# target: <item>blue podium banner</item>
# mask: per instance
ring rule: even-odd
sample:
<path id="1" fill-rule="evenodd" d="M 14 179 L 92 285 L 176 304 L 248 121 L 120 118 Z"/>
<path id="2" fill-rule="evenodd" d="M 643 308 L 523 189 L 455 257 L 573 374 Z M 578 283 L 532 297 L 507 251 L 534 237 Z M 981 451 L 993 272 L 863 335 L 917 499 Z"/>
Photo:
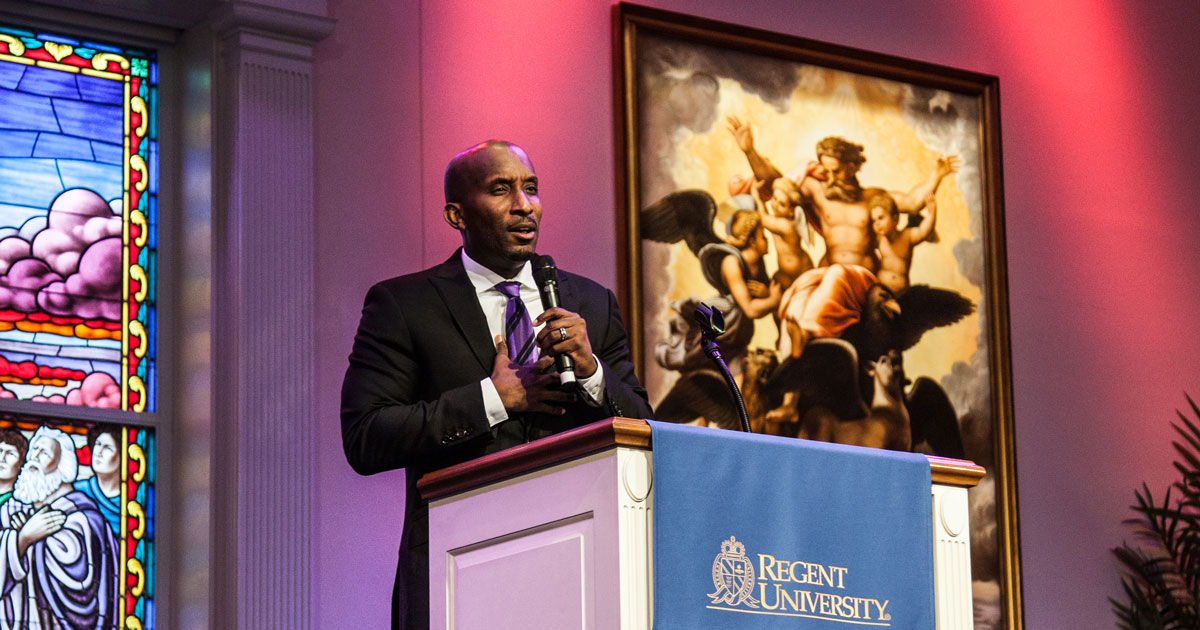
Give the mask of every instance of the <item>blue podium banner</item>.
<path id="1" fill-rule="evenodd" d="M 654 489 L 654 626 L 655 630 L 738 629 L 826 629 L 866 627 L 930 630 L 935 628 L 930 468 L 923 455 L 652 422 Z"/>

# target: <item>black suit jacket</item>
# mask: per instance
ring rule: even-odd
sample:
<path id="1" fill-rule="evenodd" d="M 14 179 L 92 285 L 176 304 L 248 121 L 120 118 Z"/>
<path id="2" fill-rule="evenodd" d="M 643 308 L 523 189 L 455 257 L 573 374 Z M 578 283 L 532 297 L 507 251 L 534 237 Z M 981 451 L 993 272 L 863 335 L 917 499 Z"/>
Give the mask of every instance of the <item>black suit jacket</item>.
<path id="1" fill-rule="evenodd" d="M 605 399 L 598 407 L 575 402 L 562 417 L 527 413 L 490 428 L 485 413 L 480 381 L 490 376 L 496 351 L 474 289 L 457 252 L 445 262 L 430 269 L 377 283 L 367 294 L 343 386 L 341 414 L 343 446 L 350 465 L 362 475 L 400 468 L 406 468 L 406 509 L 396 594 L 412 629 L 427 627 L 428 572 L 427 559 L 428 525 L 427 505 L 419 498 L 414 484 L 422 474 L 610 416 L 651 417 L 646 391 L 636 381 L 615 296 L 608 289 L 581 276 L 559 271 L 560 304 L 584 318 L 593 351 L 603 366 L 606 387 Z M 407 603 L 399 596 L 407 591 Z"/>

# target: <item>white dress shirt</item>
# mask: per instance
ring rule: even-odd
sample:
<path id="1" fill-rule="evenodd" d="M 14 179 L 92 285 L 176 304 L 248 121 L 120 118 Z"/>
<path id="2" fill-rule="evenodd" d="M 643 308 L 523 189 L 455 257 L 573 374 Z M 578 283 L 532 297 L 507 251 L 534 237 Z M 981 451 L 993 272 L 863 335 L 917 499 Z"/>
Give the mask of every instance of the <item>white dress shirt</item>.
<path id="1" fill-rule="evenodd" d="M 507 281 L 519 282 L 520 296 L 532 321 L 545 310 L 533 277 L 531 265 L 528 260 L 514 278 L 504 278 L 470 258 L 463 249 L 461 256 L 463 264 L 485 317 L 491 338 L 505 335 L 505 320 L 508 297 L 494 287 L 499 283 Z M 508 419 L 508 414 L 490 377 L 482 379 L 481 384 L 486 415 L 490 426 L 494 426 Z M 597 360 L 597 370 L 592 376 L 578 380 L 583 390 L 591 399 L 591 404 L 598 404 L 603 398 L 605 384 L 602 364 Z M 540 324 L 533 329 L 535 337 L 546 324 Z M 540 353 L 540 349 L 535 346 L 535 352 Z"/>

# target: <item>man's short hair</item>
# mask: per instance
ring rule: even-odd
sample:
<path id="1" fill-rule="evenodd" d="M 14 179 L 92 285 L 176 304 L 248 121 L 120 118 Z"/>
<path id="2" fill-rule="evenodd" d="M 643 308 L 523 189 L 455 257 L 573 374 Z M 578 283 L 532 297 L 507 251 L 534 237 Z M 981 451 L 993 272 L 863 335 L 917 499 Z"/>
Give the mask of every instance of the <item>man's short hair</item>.
<path id="1" fill-rule="evenodd" d="M 840 137 L 832 136 L 823 139 L 816 144 L 816 151 L 818 158 L 822 156 L 830 156 L 842 162 L 860 166 L 867 160 L 863 154 L 864 146 L 850 142 Z"/>
<path id="2" fill-rule="evenodd" d="M 456 154 L 448 164 L 444 176 L 444 195 L 446 204 L 460 202 L 467 189 L 469 183 L 468 179 L 472 174 L 468 166 L 467 157 L 479 151 L 496 146 L 502 146 L 507 148 L 516 147 L 514 143 L 508 141 L 492 139 L 477 144 Z"/>

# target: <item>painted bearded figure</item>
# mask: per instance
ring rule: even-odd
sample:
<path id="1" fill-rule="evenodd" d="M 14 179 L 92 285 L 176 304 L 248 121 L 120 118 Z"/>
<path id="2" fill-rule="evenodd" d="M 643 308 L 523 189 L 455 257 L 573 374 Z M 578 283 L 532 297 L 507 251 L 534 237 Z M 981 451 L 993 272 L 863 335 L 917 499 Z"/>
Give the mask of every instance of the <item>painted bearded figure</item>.
<path id="1" fill-rule="evenodd" d="M 26 462 L 17 478 L 12 498 L 0 507 L 0 574 L 3 580 L 0 595 L 0 628 L 5 630 L 30 628 L 76 630 L 116 627 L 118 597 L 116 580 L 117 544 L 112 532 L 93 500 L 71 486 L 79 468 L 72 440 L 60 430 L 41 426 L 31 438 Z"/>

